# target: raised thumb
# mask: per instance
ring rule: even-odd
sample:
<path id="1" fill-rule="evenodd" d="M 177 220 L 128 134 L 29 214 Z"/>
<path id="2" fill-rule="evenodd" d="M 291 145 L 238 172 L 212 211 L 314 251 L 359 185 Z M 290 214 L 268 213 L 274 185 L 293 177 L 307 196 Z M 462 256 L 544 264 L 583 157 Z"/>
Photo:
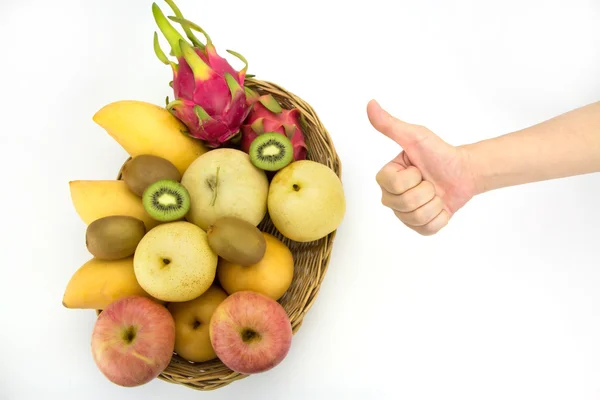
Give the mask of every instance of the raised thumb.
<path id="1" fill-rule="evenodd" d="M 370 122 L 374 128 L 391 139 L 404 148 L 408 147 L 424 138 L 422 130 L 416 126 L 400 120 L 396 118 L 383 109 L 376 100 L 371 100 L 367 106 L 367 114 Z"/>

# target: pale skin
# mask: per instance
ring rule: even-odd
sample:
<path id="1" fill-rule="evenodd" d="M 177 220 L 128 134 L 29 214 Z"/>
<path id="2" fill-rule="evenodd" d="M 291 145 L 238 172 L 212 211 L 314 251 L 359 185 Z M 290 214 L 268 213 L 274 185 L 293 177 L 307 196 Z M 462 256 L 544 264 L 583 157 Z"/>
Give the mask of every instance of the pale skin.
<path id="1" fill-rule="evenodd" d="M 419 234 L 427 236 L 435 234 L 445 227 L 456 212 L 474 197 L 483 193 L 506 187 L 579 175 L 600 172 L 600 102 L 589 104 L 533 126 L 497 137 L 466 145 L 452 146 L 425 127 L 404 122 L 383 110 L 375 100 L 371 100 L 367 107 L 367 114 L 374 128 L 398 144 L 401 149 L 400 153 L 377 173 L 376 180 L 381 188 L 383 205 L 390 208 L 401 222 Z"/>

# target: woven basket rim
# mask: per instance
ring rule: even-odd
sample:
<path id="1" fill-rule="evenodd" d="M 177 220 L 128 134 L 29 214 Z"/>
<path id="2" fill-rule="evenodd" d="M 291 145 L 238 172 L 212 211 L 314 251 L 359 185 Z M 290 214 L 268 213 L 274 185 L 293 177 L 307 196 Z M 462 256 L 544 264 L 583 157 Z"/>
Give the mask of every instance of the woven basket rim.
<path id="1" fill-rule="evenodd" d="M 303 118 L 303 126 L 308 148 L 308 154 L 307 159 L 319 162 L 326 165 L 335 172 L 338 177 L 342 180 L 342 164 L 331 137 L 312 107 L 299 97 L 277 84 L 252 77 L 245 80 L 245 85 L 262 94 L 272 94 L 285 109 L 291 106 L 298 108 Z M 204 363 L 191 363 L 174 354 L 169 365 L 156 379 L 185 386 L 192 389 L 203 391 L 209 391 L 218 389 L 249 376 L 231 371 L 217 359 Z M 271 224 L 267 213 L 266 219 L 258 226 L 262 231 L 270 233 L 287 243 L 293 243 L 296 247 L 290 248 L 294 254 L 295 268 L 305 265 L 303 258 L 296 261 L 297 254 L 304 251 L 308 252 L 315 251 L 311 260 L 318 263 L 317 269 L 318 273 L 310 277 L 311 288 L 307 293 L 303 293 L 303 298 L 291 299 L 299 302 L 301 309 L 290 316 L 292 323 L 292 331 L 294 335 L 298 332 L 303 322 L 303 318 L 312 307 L 319 292 L 321 284 L 328 269 L 334 240 L 337 234 L 337 230 L 315 242 L 299 244 L 281 236 Z M 117 179 L 121 179 L 122 171 L 125 164 L 132 157 L 128 157 L 120 168 L 117 175 Z M 316 149 L 311 148 L 310 143 L 317 144 Z M 101 310 L 96 310 L 96 315 L 100 314 Z M 293 285 L 296 278 L 295 271 Z"/>

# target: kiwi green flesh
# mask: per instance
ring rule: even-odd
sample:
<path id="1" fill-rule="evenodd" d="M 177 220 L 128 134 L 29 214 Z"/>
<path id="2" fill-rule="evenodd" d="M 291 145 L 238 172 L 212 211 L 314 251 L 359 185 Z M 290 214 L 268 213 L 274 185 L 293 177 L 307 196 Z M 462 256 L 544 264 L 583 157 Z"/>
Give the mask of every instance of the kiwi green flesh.
<path id="1" fill-rule="evenodd" d="M 249 154 L 252 162 L 257 168 L 268 171 L 276 171 L 288 165 L 293 159 L 293 147 L 290 140 L 286 136 L 272 132 L 259 135 L 251 144 L 249 150 Z"/>
<path id="2" fill-rule="evenodd" d="M 152 218 L 161 221 L 173 221 L 184 217 L 190 209 L 190 197 L 188 192 L 184 186 L 177 182 L 172 180 L 160 180 L 149 186 L 145 191 L 143 197 L 143 204 L 145 209 Z"/>

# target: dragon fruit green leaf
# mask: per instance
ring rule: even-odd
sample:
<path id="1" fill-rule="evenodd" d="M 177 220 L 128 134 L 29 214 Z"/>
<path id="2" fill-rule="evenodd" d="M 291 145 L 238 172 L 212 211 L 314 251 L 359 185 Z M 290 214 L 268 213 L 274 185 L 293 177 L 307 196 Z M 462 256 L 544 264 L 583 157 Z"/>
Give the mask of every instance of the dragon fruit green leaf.
<path id="1" fill-rule="evenodd" d="M 190 28 L 190 26 L 186 24 L 182 24 L 182 28 L 188 38 L 192 43 L 196 47 L 200 48 L 204 48 L 204 44 L 195 36 Z M 175 14 L 175 18 L 183 20 L 183 16 L 180 10 L 172 0 L 164 0 L 169 6 Z M 170 16 L 169 18 L 173 20 Z"/>
<path id="2" fill-rule="evenodd" d="M 264 118 L 258 118 L 250 125 L 251 129 L 257 134 L 259 135 L 264 133 L 265 131 L 263 122 Z"/>

